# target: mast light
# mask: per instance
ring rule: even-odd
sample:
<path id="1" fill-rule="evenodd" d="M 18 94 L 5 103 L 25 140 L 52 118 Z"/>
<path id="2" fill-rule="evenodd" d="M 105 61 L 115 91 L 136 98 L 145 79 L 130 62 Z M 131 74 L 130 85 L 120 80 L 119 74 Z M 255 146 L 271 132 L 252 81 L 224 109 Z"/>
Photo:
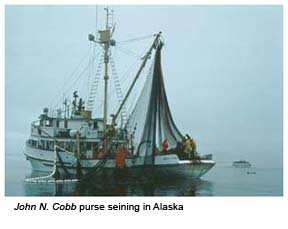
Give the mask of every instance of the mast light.
<path id="1" fill-rule="evenodd" d="M 88 35 L 88 40 L 91 41 L 95 41 L 95 36 L 91 34 Z"/>

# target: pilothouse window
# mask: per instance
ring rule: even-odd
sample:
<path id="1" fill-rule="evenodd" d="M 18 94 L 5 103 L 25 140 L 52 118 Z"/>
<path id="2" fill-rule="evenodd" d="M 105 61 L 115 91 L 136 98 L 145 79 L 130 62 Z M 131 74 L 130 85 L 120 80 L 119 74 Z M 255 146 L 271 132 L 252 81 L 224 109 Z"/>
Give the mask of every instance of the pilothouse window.
<path id="1" fill-rule="evenodd" d="M 36 147 L 37 143 L 37 141 L 35 140 L 31 140 L 31 145 L 34 147 Z"/>
<path id="2" fill-rule="evenodd" d="M 86 148 L 87 150 L 91 150 L 91 143 L 89 142 L 86 143 Z"/>
<path id="3" fill-rule="evenodd" d="M 94 129 L 98 129 L 98 122 L 96 121 L 94 121 Z"/>
<path id="4" fill-rule="evenodd" d="M 50 141 L 48 143 L 48 147 L 50 151 L 53 151 L 54 149 L 54 142 Z"/>
<path id="5" fill-rule="evenodd" d="M 50 120 L 45 120 L 45 126 L 50 126 Z"/>

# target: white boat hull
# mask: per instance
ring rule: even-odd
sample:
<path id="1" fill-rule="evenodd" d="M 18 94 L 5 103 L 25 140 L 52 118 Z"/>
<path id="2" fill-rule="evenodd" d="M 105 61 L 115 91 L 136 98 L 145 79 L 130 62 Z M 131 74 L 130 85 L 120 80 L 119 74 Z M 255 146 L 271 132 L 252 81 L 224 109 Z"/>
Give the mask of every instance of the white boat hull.
<path id="1" fill-rule="evenodd" d="M 192 161 L 190 160 L 180 160 L 176 154 L 169 154 L 165 155 L 157 155 L 155 158 L 155 164 L 152 166 L 144 165 L 144 157 L 139 157 L 135 159 L 126 159 L 126 168 L 122 170 L 129 176 L 152 175 L 160 178 L 179 177 L 184 177 L 199 178 L 211 169 L 215 165 L 215 161 L 209 160 Z M 40 171 L 50 173 L 52 173 L 54 167 L 55 153 L 52 151 L 37 149 L 27 146 L 24 153 L 32 166 L 33 171 Z M 57 168 L 60 174 L 64 176 L 75 176 L 77 172 L 77 159 L 72 153 L 60 152 L 59 156 L 62 162 L 57 161 Z M 115 159 L 107 159 L 102 169 L 97 173 L 100 175 L 104 173 L 108 176 L 115 174 L 116 169 Z M 93 169 L 100 160 L 92 159 L 85 160 L 80 160 L 82 174 L 86 174 Z"/>

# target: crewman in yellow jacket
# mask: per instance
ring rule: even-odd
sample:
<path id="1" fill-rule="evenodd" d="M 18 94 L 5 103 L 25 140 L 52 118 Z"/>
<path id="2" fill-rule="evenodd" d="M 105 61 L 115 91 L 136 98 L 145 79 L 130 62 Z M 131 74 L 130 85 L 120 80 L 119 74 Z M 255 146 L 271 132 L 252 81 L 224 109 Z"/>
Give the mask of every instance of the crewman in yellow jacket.
<path id="1" fill-rule="evenodd" d="M 193 138 L 190 139 L 191 149 L 192 159 L 197 159 L 197 148 L 196 143 Z"/>
<path id="2" fill-rule="evenodd" d="M 186 158 L 191 159 L 191 155 L 192 147 L 190 139 L 187 137 L 186 139 L 185 137 L 184 144 L 184 150 L 186 157 Z"/>

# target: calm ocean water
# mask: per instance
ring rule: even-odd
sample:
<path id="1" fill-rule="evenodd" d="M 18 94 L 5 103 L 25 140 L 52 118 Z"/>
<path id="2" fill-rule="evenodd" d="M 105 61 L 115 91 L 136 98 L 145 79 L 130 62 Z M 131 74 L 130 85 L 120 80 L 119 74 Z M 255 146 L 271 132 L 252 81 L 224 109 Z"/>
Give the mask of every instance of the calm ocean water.
<path id="1" fill-rule="evenodd" d="M 113 184 L 95 184 L 91 183 L 87 184 L 71 183 L 60 184 L 48 183 L 39 184 L 35 183 L 28 183 L 24 181 L 26 177 L 31 176 L 31 170 L 29 162 L 25 158 L 20 147 L 13 145 L 8 145 L 6 140 L 5 175 L 5 192 L 6 196 L 70 196 L 74 195 L 97 196 L 185 196 L 283 196 L 283 169 L 275 168 L 254 168 L 244 169 L 231 167 L 230 163 L 216 163 L 216 166 L 200 179 L 196 180 L 187 179 L 183 180 L 164 182 L 157 182 L 127 183 L 119 185 Z M 34 176 L 44 174 L 32 174 Z"/>

